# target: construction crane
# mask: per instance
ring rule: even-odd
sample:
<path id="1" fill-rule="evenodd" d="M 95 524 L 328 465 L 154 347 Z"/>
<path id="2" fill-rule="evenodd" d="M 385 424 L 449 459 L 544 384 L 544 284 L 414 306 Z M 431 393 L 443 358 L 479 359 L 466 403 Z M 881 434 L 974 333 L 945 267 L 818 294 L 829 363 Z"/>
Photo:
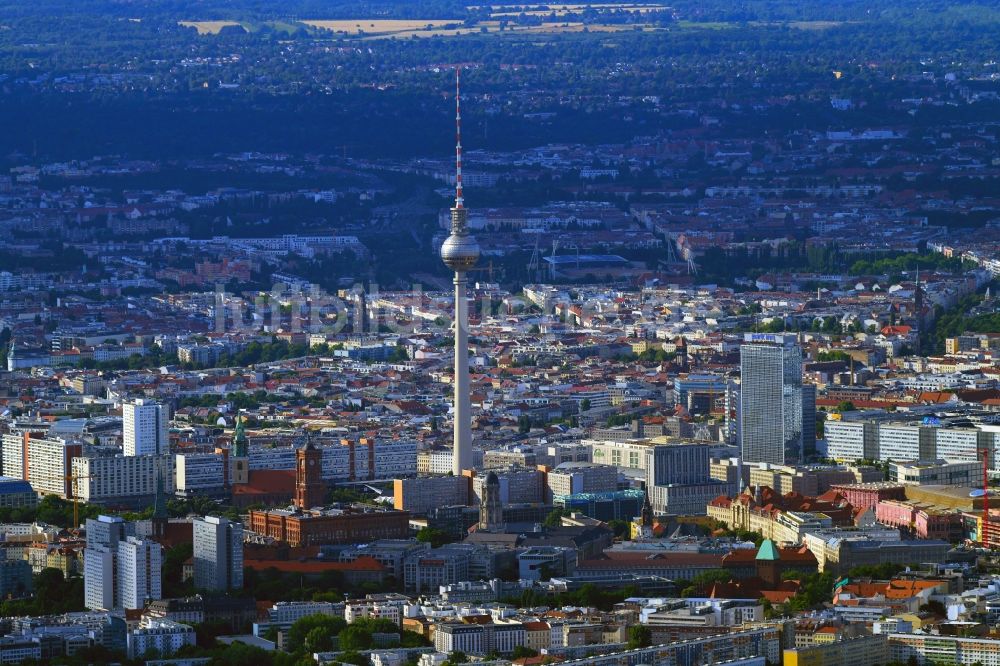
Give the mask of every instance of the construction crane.
<path id="1" fill-rule="evenodd" d="M 34 477 L 28 479 L 29 483 L 32 481 L 58 481 L 67 482 L 72 483 L 70 496 L 66 498 L 73 502 L 73 527 L 79 527 L 79 499 L 76 492 L 76 481 L 83 479 L 89 479 L 96 478 L 96 475 L 66 475 L 68 476 L 46 477 Z"/>

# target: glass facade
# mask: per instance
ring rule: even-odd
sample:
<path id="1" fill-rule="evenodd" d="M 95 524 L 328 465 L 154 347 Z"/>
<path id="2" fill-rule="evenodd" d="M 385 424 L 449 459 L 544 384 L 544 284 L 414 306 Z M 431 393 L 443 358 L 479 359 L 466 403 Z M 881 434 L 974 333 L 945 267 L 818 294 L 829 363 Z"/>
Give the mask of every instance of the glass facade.
<path id="1" fill-rule="evenodd" d="M 741 454 L 744 461 L 786 464 L 801 461 L 803 456 L 803 412 L 802 353 L 798 346 L 785 341 L 779 336 L 772 336 L 776 342 L 749 343 L 741 346 L 741 380 L 740 413 Z"/>

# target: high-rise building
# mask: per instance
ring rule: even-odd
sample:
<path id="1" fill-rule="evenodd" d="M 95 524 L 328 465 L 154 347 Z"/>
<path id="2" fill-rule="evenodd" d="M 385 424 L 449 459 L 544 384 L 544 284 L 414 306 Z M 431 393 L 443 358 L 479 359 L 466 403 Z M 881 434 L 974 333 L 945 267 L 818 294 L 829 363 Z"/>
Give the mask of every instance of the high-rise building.
<path id="1" fill-rule="evenodd" d="M 50 436 L 43 432 L 24 432 L 3 435 L 2 450 L 2 468 L 5 476 L 29 481 L 32 487 L 39 495 L 54 494 L 64 498 L 73 497 L 74 489 L 70 477 L 71 461 L 82 454 L 82 446 L 79 442 Z"/>
<path id="2" fill-rule="evenodd" d="M 802 352 L 793 337 L 770 334 L 747 334 L 746 344 L 741 345 L 741 380 L 739 417 L 740 423 L 741 457 L 746 462 L 764 462 L 784 464 L 800 461 L 803 456 L 803 419 Z"/>
<path id="3" fill-rule="evenodd" d="M 123 431 L 124 453 L 128 456 L 169 453 L 169 438 L 168 434 L 169 408 L 165 405 L 148 399 L 137 399 L 123 404 Z"/>
<path id="4" fill-rule="evenodd" d="M 126 521 L 120 517 L 115 516 L 99 515 L 97 519 L 88 518 L 85 523 L 87 548 L 101 546 L 116 549 L 118 543 L 127 537 L 135 535 L 135 524 Z"/>
<path id="5" fill-rule="evenodd" d="M 161 588 L 162 546 L 154 541 L 133 537 L 127 537 L 118 543 L 116 569 L 117 607 L 127 609 L 143 609 L 147 601 L 160 599 L 162 595 Z"/>
<path id="6" fill-rule="evenodd" d="M 115 559 L 117 551 L 102 545 L 87 546 L 84 552 L 84 601 L 87 608 L 94 610 L 111 610 L 115 608 L 116 592 Z"/>
<path id="7" fill-rule="evenodd" d="M 193 540 L 194 580 L 197 588 L 207 590 L 241 589 L 243 582 L 243 526 L 221 517 L 207 516 L 193 520 Z"/>
<path id="8" fill-rule="evenodd" d="M 472 447 L 471 418 L 471 396 L 469 369 L 467 272 L 476 266 L 480 253 L 480 248 L 468 229 L 467 212 L 464 206 L 461 160 L 462 155 L 459 74 L 457 69 L 456 74 L 456 192 L 455 203 L 451 210 L 451 233 L 442 245 L 440 253 L 443 263 L 454 272 L 454 293 L 455 305 L 454 328 L 454 397 L 453 474 L 458 478 L 464 470 L 471 467 Z"/>
<path id="9" fill-rule="evenodd" d="M 646 489 L 652 509 L 658 514 L 703 515 L 710 500 L 722 494 L 735 492 L 734 485 L 717 480 L 711 476 L 711 445 L 703 443 L 678 443 L 647 447 L 645 468 L 646 472 Z"/>
<path id="10" fill-rule="evenodd" d="M 84 588 L 85 606 L 95 610 L 130 609 L 142 609 L 148 600 L 161 598 L 162 546 L 152 541 L 134 537 L 136 524 L 117 517 L 101 515 L 96 519 L 88 519 L 86 523 L 87 545 L 84 555 Z"/>

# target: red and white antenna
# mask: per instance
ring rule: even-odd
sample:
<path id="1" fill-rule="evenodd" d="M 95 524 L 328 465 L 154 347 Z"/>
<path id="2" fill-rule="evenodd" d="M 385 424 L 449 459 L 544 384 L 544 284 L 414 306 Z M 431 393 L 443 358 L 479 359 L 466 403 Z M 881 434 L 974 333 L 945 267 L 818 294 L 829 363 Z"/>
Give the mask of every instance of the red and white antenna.
<path id="1" fill-rule="evenodd" d="M 455 209 L 462 209 L 464 205 L 462 178 L 462 156 L 461 133 L 460 92 L 460 76 L 461 66 L 456 66 L 456 93 L 455 97 L 456 101 L 456 190 Z"/>

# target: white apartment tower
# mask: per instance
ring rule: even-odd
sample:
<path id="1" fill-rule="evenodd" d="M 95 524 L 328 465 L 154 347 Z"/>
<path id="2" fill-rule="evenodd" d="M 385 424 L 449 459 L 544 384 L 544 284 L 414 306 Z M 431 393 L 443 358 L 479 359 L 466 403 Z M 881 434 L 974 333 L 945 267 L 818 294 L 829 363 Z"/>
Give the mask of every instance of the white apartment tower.
<path id="1" fill-rule="evenodd" d="M 162 598 L 161 581 L 162 557 L 162 546 L 154 541 L 133 537 L 129 537 L 118 543 L 116 574 L 118 600 L 117 607 L 127 609 L 143 609 L 147 601 L 156 600 Z"/>
<path id="2" fill-rule="evenodd" d="M 123 404 L 123 430 L 124 450 L 125 456 L 168 453 L 169 449 L 168 424 L 169 420 L 169 408 L 165 405 L 148 399 L 137 399 Z"/>

